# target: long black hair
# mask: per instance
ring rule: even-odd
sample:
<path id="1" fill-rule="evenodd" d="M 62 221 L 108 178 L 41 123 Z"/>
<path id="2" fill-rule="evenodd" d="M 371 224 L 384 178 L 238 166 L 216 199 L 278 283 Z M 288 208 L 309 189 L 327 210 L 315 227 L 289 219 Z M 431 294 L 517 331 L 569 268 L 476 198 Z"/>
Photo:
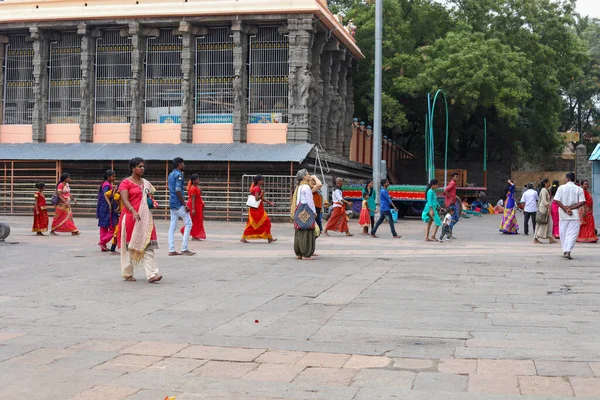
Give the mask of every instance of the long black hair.
<path id="1" fill-rule="evenodd" d="M 70 178 L 70 174 L 65 172 L 66 173 L 62 173 L 56 187 L 58 191 L 58 186 L 62 183 L 67 179 Z"/>
<path id="2" fill-rule="evenodd" d="M 430 189 L 431 189 L 433 185 L 437 185 L 438 184 L 438 180 L 436 179 L 432 179 L 427 186 L 426 191 L 426 195 L 429 190 Z"/>
<path id="3" fill-rule="evenodd" d="M 199 174 L 198 174 L 195 173 L 190 176 L 190 186 L 193 185 L 194 181 L 197 179 L 199 179 Z"/>
<path id="4" fill-rule="evenodd" d="M 129 173 L 131 174 L 133 173 L 133 169 L 139 164 L 145 161 L 144 160 L 144 159 L 140 157 L 135 157 L 131 159 L 129 163 Z"/>
<path id="5" fill-rule="evenodd" d="M 367 179 L 365 186 L 365 191 L 369 197 L 372 197 L 373 195 L 374 189 L 372 188 L 369 189 L 369 184 L 373 182 L 373 180 L 371 179 Z"/>
<path id="6" fill-rule="evenodd" d="M 545 178 L 541 180 L 540 184 L 539 188 L 540 186 L 540 192 L 541 190 L 541 189 L 545 188 L 547 184 L 549 181 L 549 179 L 547 178 Z"/>
<path id="7" fill-rule="evenodd" d="M 557 180 L 553 180 L 552 184 L 551 189 L 550 191 L 552 196 L 556 196 L 555 195 L 558 189 L 559 185 L 559 181 Z"/>
<path id="8" fill-rule="evenodd" d="M 103 184 L 108 181 L 110 177 L 115 176 L 115 171 L 109 169 L 104 172 L 104 175 L 103 180 L 99 188 L 98 193 L 101 193 L 102 191 Z"/>

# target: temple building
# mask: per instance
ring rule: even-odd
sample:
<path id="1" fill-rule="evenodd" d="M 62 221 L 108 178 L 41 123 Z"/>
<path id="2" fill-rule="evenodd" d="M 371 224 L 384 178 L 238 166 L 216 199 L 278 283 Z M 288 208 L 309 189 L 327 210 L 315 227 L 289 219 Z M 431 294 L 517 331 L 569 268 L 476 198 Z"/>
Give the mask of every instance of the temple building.
<path id="1" fill-rule="evenodd" d="M 281 177 L 291 177 L 300 166 L 331 176 L 359 179 L 371 176 L 371 165 L 364 155 L 371 150 L 370 137 L 361 137 L 354 121 L 353 76 L 362 54 L 353 37 L 355 26 L 344 26 L 328 8 L 325 0 L 84 0 L 6 0 L 0 3 L 0 90 L 3 95 L 0 113 L 0 214 L 24 213 L 30 208 L 33 182 L 42 181 L 53 186 L 61 172 L 71 172 L 74 192 L 86 201 L 90 215 L 94 209 L 96 184 L 105 168 L 115 169 L 120 177 L 127 173 L 127 160 L 138 155 L 148 160 L 147 177 L 163 191 L 172 157 L 184 156 L 190 172 L 199 172 L 216 216 L 235 210 L 244 211 L 241 193 L 252 174 L 272 175 L 273 191 L 282 185 Z M 289 184 L 284 184 L 280 198 L 289 204 Z"/>

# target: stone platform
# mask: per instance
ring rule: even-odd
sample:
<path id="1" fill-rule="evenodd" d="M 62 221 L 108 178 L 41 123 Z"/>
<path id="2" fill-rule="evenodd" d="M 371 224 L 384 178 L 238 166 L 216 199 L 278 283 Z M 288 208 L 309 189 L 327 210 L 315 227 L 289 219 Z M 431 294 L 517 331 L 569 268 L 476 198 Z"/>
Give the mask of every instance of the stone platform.
<path id="1" fill-rule="evenodd" d="M 296 261 L 292 249 L 293 230 L 290 224 L 274 224 L 273 233 L 280 239 L 270 246 L 264 242 L 240 244 L 243 223 L 206 223 L 208 241 L 190 243 L 195 257 L 167 257 L 167 223 L 158 221 L 159 243 L 158 264 L 165 279 L 155 286 L 145 282 L 142 271 L 136 271 L 138 282 L 123 282 L 120 277 L 119 258 L 99 251 L 95 220 L 77 219 L 82 236 L 37 237 L 29 232 L 32 220 L 12 217 L 2 219 L 11 224 L 11 238 L 21 244 L 0 246 L 0 394 L 15 399 L 126 399 L 163 400 L 166 395 L 186 399 L 331 399 L 482 400 L 600 398 L 600 245 L 577 244 L 573 261 L 564 260 L 559 245 L 532 245 L 530 236 L 504 236 L 498 233 L 499 216 L 463 219 L 454 232 L 459 239 L 450 243 L 423 243 L 423 224 L 418 220 L 403 220 L 396 225 L 403 239 L 393 240 L 386 225 L 379 230 L 381 238 L 332 236 L 317 239 L 318 261 Z M 358 233 L 355 219 L 350 226 Z"/>

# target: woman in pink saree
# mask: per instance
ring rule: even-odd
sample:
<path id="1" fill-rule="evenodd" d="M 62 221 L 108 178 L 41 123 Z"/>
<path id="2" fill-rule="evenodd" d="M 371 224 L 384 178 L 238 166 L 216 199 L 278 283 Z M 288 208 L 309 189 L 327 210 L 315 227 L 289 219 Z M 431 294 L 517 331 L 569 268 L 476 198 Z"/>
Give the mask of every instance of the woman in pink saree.
<path id="1" fill-rule="evenodd" d="M 552 235 L 554 239 L 560 239 L 559 228 L 559 207 L 557 203 L 553 200 L 559 186 L 559 181 L 555 179 L 552 183 L 550 194 L 551 194 L 551 206 L 552 228 Z"/>
<path id="2" fill-rule="evenodd" d="M 70 174 L 64 172 L 61 176 L 57 186 L 56 193 L 60 202 L 55 207 L 55 212 L 50 233 L 57 236 L 56 232 L 61 232 L 70 233 L 74 236 L 79 235 L 80 233 L 73 220 L 73 214 L 71 208 L 71 203 L 77 204 L 77 200 L 71 196 L 71 190 L 69 185 L 70 181 Z"/>
<path id="3" fill-rule="evenodd" d="M 128 178 L 124 179 L 119 186 L 123 207 L 119 227 L 120 233 L 118 237 L 119 247 L 123 247 L 121 254 L 121 268 L 123 278 L 127 281 L 137 281 L 133 276 L 134 266 L 144 266 L 146 277 L 149 283 L 159 282 L 162 278 L 159 272 L 154 255 L 154 250 L 158 248 L 156 231 L 149 205 L 149 200 L 155 191 L 154 187 L 146 180 L 142 178 L 145 171 L 145 164 L 143 159 L 135 157 L 131 160 L 129 165 L 131 174 Z"/>

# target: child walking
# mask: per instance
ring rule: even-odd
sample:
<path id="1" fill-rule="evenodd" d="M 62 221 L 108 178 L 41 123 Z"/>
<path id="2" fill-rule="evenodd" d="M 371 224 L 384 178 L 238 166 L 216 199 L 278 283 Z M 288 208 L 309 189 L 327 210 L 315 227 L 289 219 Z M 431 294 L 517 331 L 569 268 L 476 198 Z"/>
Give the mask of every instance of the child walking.
<path id="1" fill-rule="evenodd" d="M 368 195 L 363 199 L 362 203 L 362 207 L 361 212 L 359 218 L 359 226 L 363 227 L 363 231 L 362 235 L 368 235 L 368 230 L 371 225 L 371 218 L 367 200 L 368 200 L 369 196 Z"/>
<path id="2" fill-rule="evenodd" d="M 441 243 L 444 239 L 445 236 L 446 240 L 446 241 L 450 241 L 450 237 L 452 236 L 452 230 L 451 225 L 452 219 L 454 212 L 454 208 L 449 208 L 445 217 L 444 218 L 442 228 L 442 232 L 440 237 L 440 241 Z"/>
<path id="3" fill-rule="evenodd" d="M 43 232 L 48 232 L 49 219 L 47 209 L 47 204 L 44 195 L 45 183 L 39 183 L 35 185 L 38 190 L 34 194 L 35 201 L 34 208 L 34 220 L 32 230 L 32 232 L 36 232 L 36 235 L 40 236 L 44 236 Z"/>

